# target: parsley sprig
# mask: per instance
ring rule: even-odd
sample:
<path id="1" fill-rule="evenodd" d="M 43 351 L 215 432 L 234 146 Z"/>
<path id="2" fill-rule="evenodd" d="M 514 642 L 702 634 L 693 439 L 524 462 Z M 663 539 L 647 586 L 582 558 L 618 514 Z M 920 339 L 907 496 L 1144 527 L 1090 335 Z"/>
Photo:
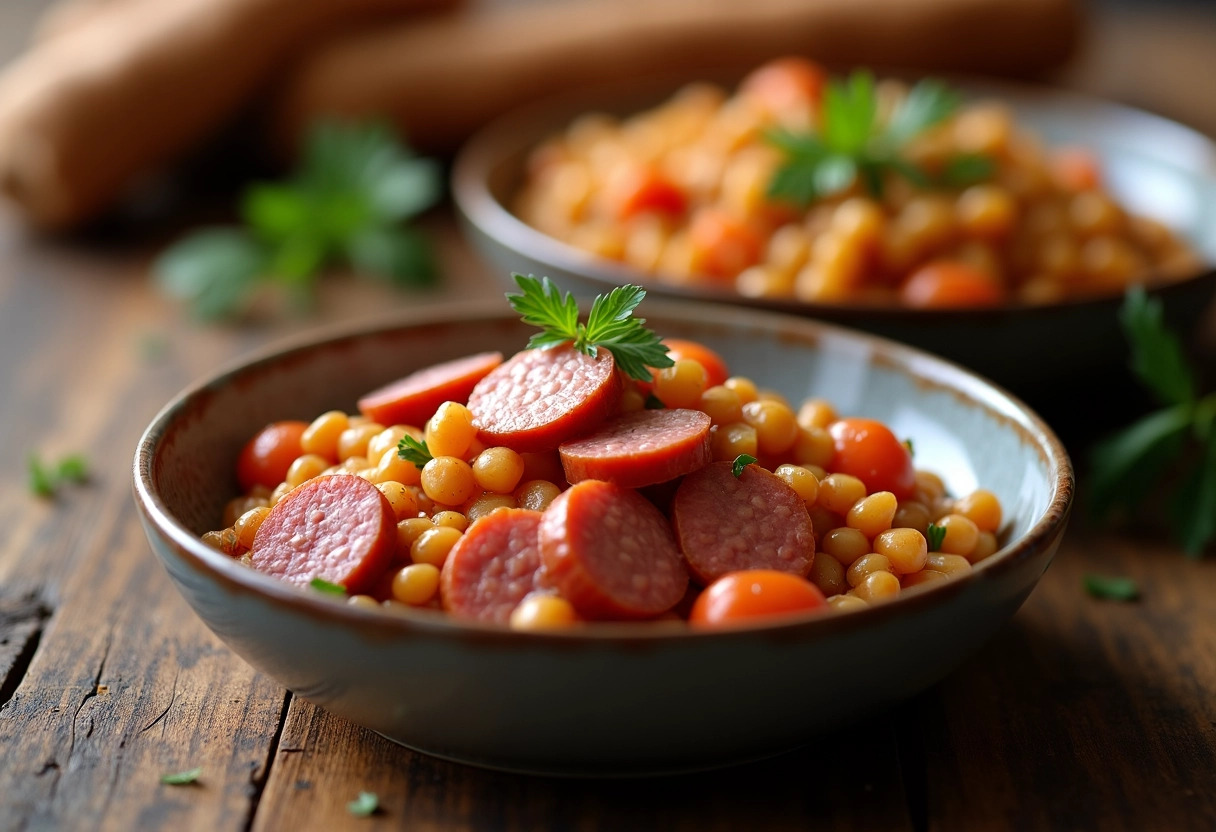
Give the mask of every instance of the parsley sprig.
<path id="1" fill-rule="evenodd" d="M 1134 580 L 1126 577 L 1106 576 L 1091 574 L 1086 574 L 1083 580 L 1084 587 L 1088 594 L 1095 598 L 1109 600 L 1126 602 L 1138 599 L 1140 594 L 1138 585 Z"/>
<path id="2" fill-rule="evenodd" d="M 947 530 L 945 526 L 930 522 L 927 527 L 926 534 L 927 547 L 929 552 L 938 552 L 943 544 Z"/>
<path id="3" fill-rule="evenodd" d="M 1209 541 L 1216 537 L 1216 391 L 1199 397 L 1195 378 L 1178 337 L 1165 326 L 1161 300 L 1149 297 L 1141 286 L 1128 290 L 1119 317 L 1132 351 L 1131 369 L 1163 406 L 1094 446 L 1089 507 L 1100 518 L 1118 507 L 1134 509 L 1153 491 L 1164 492 L 1171 508 L 1172 526 L 1187 555 L 1198 556 Z M 1172 491 L 1164 485 L 1166 472 L 1180 474 Z"/>
<path id="4" fill-rule="evenodd" d="M 170 247 L 153 265 L 154 274 L 163 291 L 190 304 L 197 317 L 212 320 L 237 313 L 261 285 L 278 284 L 303 301 L 309 301 L 320 270 L 336 262 L 347 262 L 359 272 L 405 286 L 429 283 L 437 273 L 430 243 L 417 231 L 401 224 L 433 205 L 443 192 L 440 167 L 431 160 L 414 157 L 384 125 L 321 123 L 309 133 L 297 174 L 283 183 L 254 183 L 246 189 L 240 209 L 244 227 L 220 227 L 201 230 Z"/>
<path id="5" fill-rule="evenodd" d="M 201 766 L 192 769 L 176 772 L 171 772 L 160 775 L 160 783 L 167 785 L 189 785 L 197 783 L 202 772 Z"/>
<path id="6" fill-rule="evenodd" d="M 938 80 L 924 79 L 915 84 L 884 124 L 879 117 L 876 84 L 872 73 L 859 69 L 843 80 L 833 78 L 825 89 L 817 133 L 797 133 L 782 129 L 769 132 L 765 138 L 787 156 L 769 184 L 768 196 L 804 207 L 821 198 L 849 190 L 859 178 L 874 197 L 882 195 L 884 178 L 890 173 L 901 175 L 920 188 L 941 185 L 960 187 L 988 178 L 993 172 L 993 161 L 980 155 L 961 155 L 950 159 L 936 177 L 901 155 L 906 145 L 920 134 L 950 117 L 958 108 L 962 97 Z"/>
<path id="7" fill-rule="evenodd" d="M 401 459 L 414 464 L 417 469 L 422 470 L 434 458 L 425 440 L 418 440 L 406 434 L 398 443 L 397 450 L 398 455 Z"/>
<path id="8" fill-rule="evenodd" d="M 45 463 L 38 454 L 31 454 L 27 459 L 28 485 L 30 492 L 37 496 L 50 498 L 56 495 L 61 484 L 66 483 L 86 483 L 89 477 L 89 464 L 82 454 L 72 454 L 61 459 L 53 465 Z"/>
<path id="9" fill-rule="evenodd" d="M 529 340 L 528 348 L 547 348 L 573 341 L 574 348 L 594 358 L 601 347 L 609 351 L 622 372 L 634 379 L 648 381 L 652 378 L 651 368 L 668 368 L 674 364 L 658 335 L 644 326 L 646 320 L 632 315 L 647 293 L 639 286 L 627 285 L 615 288 L 606 295 L 598 295 L 593 302 L 586 323 L 580 323 L 578 305 L 571 293 L 560 291 L 549 279 L 512 274 L 522 293 L 508 293 L 506 297 L 514 310 L 520 313 L 523 322 L 542 329 Z"/>

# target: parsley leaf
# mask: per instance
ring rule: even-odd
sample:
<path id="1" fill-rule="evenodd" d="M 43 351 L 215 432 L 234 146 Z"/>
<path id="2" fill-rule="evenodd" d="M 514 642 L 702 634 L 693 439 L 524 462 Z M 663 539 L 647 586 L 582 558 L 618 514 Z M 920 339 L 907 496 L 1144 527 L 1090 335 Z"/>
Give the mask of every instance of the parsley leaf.
<path id="1" fill-rule="evenodd" d="M 347 803 L 347 811 L 352 815 L 359 817 L 367 817 L 377 812 L 379 807 L 378 798 L 376 794 L 371 792 L 361 791 L 356 799 Z"/>
<path id="2" fill-rule="evenodd" d="M 1135 600 L 1139 597 L 1139 589 L 1135 581 L 1129 578 L 1121 577 L 1109 577 L 1090 574 L 1084 577 L 1084 586 L 1087 592 L 1093 597 L 1101 599 L 1127 602 Z"/>
<path id="3" fill-rule="evenodd" d="M 53 465 L 48 465 L 36 454 L 30 454 L 27 459 L 28 487 L 31 493 L 37 496 L 50 498 L 55 496 L 60 485 L 66 482 L 79 484 L 87 481 L 89 474 L 87 461 L 83 455 L 73 454 L 63 458 Z"/>
<path id="4" fill-rule="evenodd" d="M 84 483 L 89 477 L 88 464 L 83 455 L 74 454 L 61 459 L 56 466 L 57 477 L 62 481 L 77 483 Z"/>
<path id="5" fill-rule="evenodd" d="M 208 320 L 236 314 L 262 284 L 278 284 L 300 300 L 310 300 L 319 272 L 331 263 L 348 262 L 358 270 L 403 285 L 419 285 L 433 280 L 438 269 L 427 239 L 400 224 L 436 203 L 442 192 L 442 174 L 436 162 L 414 157 L 385 125 L 326 122 L 318 124 L 309 132 L 297 174 L 283 183 L 253 183 L 246 188 L 239 208 L 244 227 L 205 229 L 171 246 L 155 263 L 152 270 L 163 291 L 190 304 L 195 315 Z"/>
<path id="6" fill-rule="evenodd" d="M 398 443 L 397 450 L 398 456 L 405 461 L 413 463 L 419 470 L 423 469 L 433 458 L 425 440 L 420 441 L 406 434 Z"/>
<path id="7" fill-rule="evenodd" d="M 933 523 L 929 523 L 925 536 L 928 544 L 928 551 L 933 552 L 939 551 L 944 540 L 947 530 L 945 526 Z"/>
<path id="8" fill-rule="evenodd" d="M 56 484 L 52 473 L 36 454 L 30 454 L 27 461 L 28 475 L 28 486 L 31 493 L 43 497 L 52 497 L 56 492 Z"/>
<path id="9" fill-rule="evenodd" d="M 949 160 L 937 178 L 900 155 L 904 147 L 920 134 L 950 117 L 962 103 L 959 94 L 935 79 L 924 79 L 912 87 L 884 124 L 879 122 L 876 84 L 872 73 L 857 70 L 844 80 L 832 79 L 825 89 L 817 134 L 794 133 L 784 129 L 766 133 L 766 140 L 784 153 L 786 158 L 769 183 L 768 196 L 804 207 L 821 198 L 849 190 L 859 178 L 872 195 L 881 196 L 885 174 L 894 172 L 921 188 L 935 186 L 962 187 L 991 177 L 995 165 L 987 156 L 963 155 Z"/>
<path id="10" fill-rule="evenodd" d="M 1090 488 L 1090 511 L 1099 519 L 1117 506 L 1137 509 L 1153 491 L 1163 492 L 1170 509 L 1171 525 L 1188 556 L 1198 556 L 1216 535 L 1216 391 L 1197 399 L 1195 376 L 1185 356 L 1180 339 L 1165 326 L 1160 298 L 1149 298 L 1141 286 L 1128 290 L 1119 318 L 1131 348 L 1131 367 L 1139 379 L 1165 406 L 1093 446 Z M 1176 481 L 1180 483 L 1172 490 L 1162 484 Z"/>
<path id="11" fill-rule="evenodd" d="M 732 473 L 736 478 L 740 478 L 747 465 L 757 463 L 757 458 L 748 454 L 740 454 L 734 460 L 732 466 Z"/>
<path id="12" fill-rule="evenodd" d="M 341 596 L 348 595 L 345 587 L 328 581 L 320 577 L 314 577 L 309 583 L 310 587 L 320 592 L 327 594 Z"/>
<path id="13" fill-rule="evenodd" d="M 1134 286 L 1128 292 L 1120 312 L 1120 320 L 1132 348 L 1132 368 L 1142 383 L 1152 391 L 1163 404 L 1179 404 L 1191 402 L 1195 399 L 1194 381 L 1178 337 L 1164 325 L 1162 304 L 1159 298 L 1150 299 L 1142 286 Z"/>
<path id="14" fill-rule="evenodd" d="M 574 348 L 594 358 L 600 346 L 611 352 L 618 368 L 631 378 L 648 381 L 652 378 L 651 368 L 670 367 L 673 363 L 658 335 L 644 326 L 646 319 L 633 317 L 633 313 L 647 293 L 640 287 L 629 285 L 614 288 L 606 295 L 597 295 L 592 304 L 586 324 L 580 323 L 578 305 L 572 294 L 558 289 L 548 277 L 539 278 L 514 273 L 513 277 L 522 292 L 506 294 L 508 301 L 525 323 L 542 329 L 529 340 L 528 348 L 547 348 L 573 341 Z"/>
<path id="15" fill-rule="evenodd" d="M 163 774 L 160 778 L 160 783 L 168 785 L 187 785 L 196 783 L 201 775 L 202 769 L 199 767 L 187 770 L 173 773 Z"/>

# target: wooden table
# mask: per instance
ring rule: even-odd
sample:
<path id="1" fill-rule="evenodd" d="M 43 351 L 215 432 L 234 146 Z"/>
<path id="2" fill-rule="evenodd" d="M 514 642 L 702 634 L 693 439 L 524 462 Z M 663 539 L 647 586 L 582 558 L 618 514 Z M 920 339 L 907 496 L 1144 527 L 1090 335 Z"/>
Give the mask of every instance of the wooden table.
<path id="1" fill-rule="evenodd" d="M 917 698 L 776 759 L 714 773 L 636 781 L 565 781 L 487 772 L 415 754 L 301 701 L 233 655 L 204 628 L 170 586 L 142 536 L 130 495 L 130 458 L 139 433 L 161 405 L 186 383 L 256 346 L 313 326 L 317 320 L 281 320 L 245 328 L 195 328 L 149 286 L 145 265 L 161 240 L 34 241 L 6 216 L 0 224 L 0 830 L 64 828 L 254 830 L 307 828 L 510 829 L 985 829 L 1216 829 L 1216 560 L 1190 562 L 1158 534 L 1127 535 L 1074 526 L 1041 585 L 1011 623 L 959 670 Z M 1152 24 L 1124 15 L 1100 19 L 1096 38 L 1071 76 L 1078 84 L 1150 105 L 1158 89 L 1167 111 L 1216 132 L 1209 83 L 1180 74 L 1216 54 L 1216 22 L 1197 16 Z M 443 253 L 448 280 L 439 295 L 404 298 L 341 278 L 327 284 L 324 320 L 353 320 L 394 304 L 487 291 L 488 279 L 442 213 L 430 221 Z M 80 450 L 94 465 L 93 481 L 44 501 L 26 487 L 26 455 L 36 451 L 49 458 Z M 1096 601 L 1082 592 L 1082 576 L 1089 572 L 1128 575 L 1140 582 L 1144 599 L 1135 605 Z M 383 812 L 368 820 L 353 820 L 344 807 L 361 790 L 378 793 Z M 161 773 L 201 767 L 198 785 L 161 786 Z M 1145 71 L 1125 75 L 1112 50 Z"/>

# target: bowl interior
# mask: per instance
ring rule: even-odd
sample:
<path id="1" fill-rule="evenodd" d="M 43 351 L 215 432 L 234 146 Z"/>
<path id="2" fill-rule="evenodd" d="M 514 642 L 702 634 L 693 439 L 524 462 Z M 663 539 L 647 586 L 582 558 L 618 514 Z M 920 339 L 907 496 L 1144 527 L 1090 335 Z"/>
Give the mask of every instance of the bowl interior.
<path id="1" fill-rule="evenodd" d="M 1058 483 L 1069 462 L 1054 436 L 1034 415 L 991 385 L 945 362 L 891 343 L 800 319 L 726 308 L 646 301 L 647 324 L 663 335 L 701 340 L 725 356 L 733 372 L 750 377 L 761 387 L 776 389 L 796 403 L 808 395 L 831 399 L 841 413 L 879 418 L 914 443 L 917 466 L 939 472 L 952 492 L 960 495 L 980 485 L 995 491 L 1005 508 L 1004 541 L 1015 541 L 1041 522 L 1059 496 Z M 498 304 L 439 309 L 404 324 L 385 325 L 277 351 L 221 374 L 171 404 L 149 431 L 147 489 L 160 502 L 184 543 L 214 562 L 232 565 L 192 537 L 218 526 L 224 503 L 237 493 L 233 463 L 242 444 L 267 421 L 292 418 L 307 420 L 330 408 L 352 411 L 358 395 L 425 365 L 479 351 L 497 349 L 509 354 L 525 343 L 530 330 Z"/>

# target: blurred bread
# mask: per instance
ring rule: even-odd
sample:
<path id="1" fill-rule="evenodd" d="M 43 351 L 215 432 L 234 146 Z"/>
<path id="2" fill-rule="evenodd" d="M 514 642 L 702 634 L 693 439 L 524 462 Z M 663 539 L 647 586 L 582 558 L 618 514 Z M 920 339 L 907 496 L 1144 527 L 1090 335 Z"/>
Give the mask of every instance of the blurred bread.
<path id="1" fill-rule="evenodd" d="M 749 67 L 781 54 L 802 54 L 830 65 L 860 64 L 928 70 L 1027 75 L 1061 64 L 1078 43 L 1082 16 L 1074 0 L 671 0 L 574 0 L 560 2 L 465 7 L 460 12 L 410 24 L 398 23 L 334 39 L 304 60 L 272 105 L 274 141 L 279 148 L 292 148 L 312 121 L 330 115 L 391 117 L 418 148 L 446 151 L 487 120 L 532 99 L 584 86 L 678 72 L 693 80 L 726 66 Z"/>

